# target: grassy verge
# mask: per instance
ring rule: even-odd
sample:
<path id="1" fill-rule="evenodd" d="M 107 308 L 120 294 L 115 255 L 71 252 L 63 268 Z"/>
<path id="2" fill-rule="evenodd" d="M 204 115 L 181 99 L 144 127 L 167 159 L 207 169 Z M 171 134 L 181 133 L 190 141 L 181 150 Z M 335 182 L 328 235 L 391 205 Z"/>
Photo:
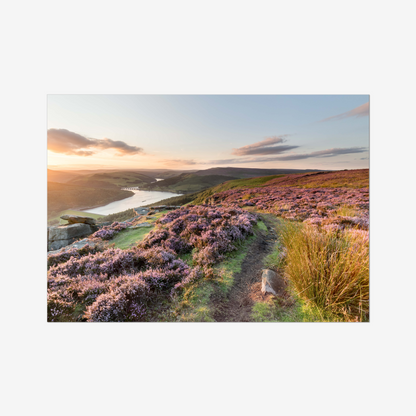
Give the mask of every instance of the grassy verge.
<path id="1" fill-rule="evenodd" d="M 114 244 L 116 248 L 125 249 L 131 248 L 131 247 L 135 246 L 138 242 L 142 241 L 145 236 L 151 231 L 153 227 L 142 228 L 134 229 L 128 229 L 124 230 L 119 233 L 111 240 L 111 244 L 115 243 Z"/>
<path id="2" fill-rule="evenodd" d="M 139 242 L 143 240 L 146 235 L 154 228 L 154 223 L 160 218 L 168 212 L 167 210 L 154 214 L 151 219 L 146 219 L 144 218 L 138 222 L 146 222 L 152 224 L 152 227 L 147 227 L 132 229 L 127 228 L 118 233 L 111 241 L 110 239 L 110 244 L 114 244 L 115 248 L 125 249 L 129 248 L 135 245 Z"/>
<path id="3" fill-rule="evenodd" d="M 256 302 L 252 310 L 252 319 L 256 322 L 340 322 L 344 320 L 340 317 L 323 311 L 316 306 L 294 295 L 292 302 L 289 305 L 279 299 L 271 299 L 265 302 Z"/>
<path id="4" fill-rule="evenodd" d="M 291 302 L 276 298 L 263 302 L 256 303 L 253 308 L 253 320 L 260 322 L 280 321 L 289 322 L 312 322 L 369 321 L 369 256 L 368 235 L 364 232 L 352 230 L 343 232 L 322 230 L 302 224 L 285 221 L 275 222 L 277 232 L 280 237 L 273 252 L 265 258 L 265 267 L 275 270 L 288 279 Z"/>
<path id="5" fill-rule="evenodd" d="M 259 221 L 254 228 L 254 234 L 248 238 L 240 245 L 238 250 L 229 254 L 220 264 L 214 267 L 214 271 L 217 278 L 217 283 L 220 290 L 222 294 L 227 295 L 234 283 L 234 276 L 241 272 L 242 265 L 251 244 L 255 240 L 259 230 L 264 228 L 267 229 L 262 221 Z"/>

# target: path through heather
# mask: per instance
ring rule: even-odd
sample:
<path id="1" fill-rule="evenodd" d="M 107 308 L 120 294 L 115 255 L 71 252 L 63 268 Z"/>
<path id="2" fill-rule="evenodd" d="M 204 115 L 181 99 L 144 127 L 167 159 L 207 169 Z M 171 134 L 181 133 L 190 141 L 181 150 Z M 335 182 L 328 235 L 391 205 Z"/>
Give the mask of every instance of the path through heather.
<path id="1" fill-rule="evenodd" d="M 243 262 L 241 272 L 234 276 L 234 284 L 226 298 L 218 292 L 212 298 L 214 312 L 213 316 L 216 322 L 251 322 L 252 308 L 256 300 L 262 299 L 261 288 L 261 278 L 264 258 L 273 251 L 277 236 L 270 222 L 263 216 L 260 217 L 267 226 L 268 232 L 262 231 L 259 232 L 256 239 L 251 245 L 247 254 Z"/>

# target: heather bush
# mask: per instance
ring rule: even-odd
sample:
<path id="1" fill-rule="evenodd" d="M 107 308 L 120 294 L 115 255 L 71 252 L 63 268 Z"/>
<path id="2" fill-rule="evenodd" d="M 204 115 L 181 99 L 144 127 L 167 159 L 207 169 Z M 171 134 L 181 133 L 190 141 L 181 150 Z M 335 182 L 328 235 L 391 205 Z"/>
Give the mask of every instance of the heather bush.
<path id="1" fill-rule="evenodd" d="M 128 222 L 122 223 L 116 221 L 111 224 L 112 225 L 104 226 L 99 230 L 92 234 L 91 238 L 95 238 L 103 240 L 109 240 L 113 238 L 114 236 L 127 227 L 132 225 L 132 223 Z"/>
<path id="2" fill-rule="evenodd" d="M 50 267 L 48 274 L 48 320 L 63 320 L 70 321 L 79 318 L 74 316 L 76 308 L 80 306 L 87 307 L 87 312 L 82 318 L 92 320 L 118 319 L 129 320 L 140 320 L 147 319 L 157 296 L 161 295 L 167 297 L 173 294 L 196 276 L 187 264 L 178 258 L 175 252 L 159 246 L 147 250 L 140 248 L 125 250 L 111 248 L 94 254 L 89 254 L 79 258 L 73 256 L 67 262 Z M 134 285 L 138 286 L 137 279 L 144 282 L 147 298 L 145 303 L 142 291 L 140 303 L 138 298 L 132 301 L 127 295 Z M 116 307 L 115 303 L 118 298 L 121 308 Z M 137 303 L 137 307 L 130 306 Z M 131 276 L 136 276 L 132 281 Z M 148 300 L 153 298 L 153 303 Z"/>
<path id="3" fill-rule="evenodd" d="M 77 320 L 100 321 L 144 321 L 151 320 L 155 309 L 161 300 L 168 299 L 202 277 L 212 278 L 214 274 L 212 266 L 223 258 L 226 253 L 236 249 L 236 245 L 252 233 L 252 228 L 258 217 L 237 207 L 218 209 L 207 206 L 188 206 L 168 213 L 158 221 L 158 228 L 150 232 L 145 239 L 134 248 L 125 250 L 114 248 L 98 251 L 88 250 L 82 255 L 74 251 L 53 259 L 48 272 L 48 321 L 72 321 Z M 125 228 L 126 224 L 114 223 L 93 234 L 95 238 L 106 239 Z M 178 255 L 193 252 L 193 267 L 188 266 Z"/>
<path id="4" fill-rule="evenodd" d="M 234 206 L 243 207 L 254 207 L 259 210 L 277 215 L 285 219 L 303 221 L 317 218 L 323 220 L 337 215 L 352 219 L 362 229 L 368 228 L 369 196 L 368 188 L 355 189 L 351 188 L 307 188 L 268 186 L 248 189 L 232 189 L 218 193 L 208 199 L 213 205 L 221 203 L 225 208 Z M 345 220 L 342 228 L 345 228 Z"/>
<path id="5" fill-rule="evenodd" d="M 161 228 L 151 231 L 139 246 L 149 248 L 159 245 L 166 249 L 172 250 L 177 254 L 185 254 L 197 249 L 193 257 L 195 264 L 199 266 L 205 271 L 207 276 L 212 276 L 211 266 L 222 259 L 226 253 L 237 249 L 235 244 L 252 234 L 252 228 L 258 218 L 256 214 L 246 212 L 239 207 L 219 208 L 214 208 L 208 205 L 186 206 L 170 212 L 158 221 Z"/>
<path id="6" fill-rule="evenodd" d="M 88 254 L 93 254 L 103 250 L 102 248 L 97 246 L 98 245 L 92 246 L 88 244 L 81 248 L 72 248 L 66 251 L 59 252 L 48 256 L 47 264 L 48 268 L 58 264 L 63 263 L 67 261 L 72 257 L 80 258 Z"/>
<path id="7" fill-rule="evenodd" d="M 109 291 L 100 295 L 92 305 L 88 307 L 85 314 L 85 318 L 91 322 L 113 322 L 136 321 L 144 321 L 149 310 L 147 306 L 149 295 L 149 287 L 140 273 L 132 276 L 122 276 L 114 280 Z"/>

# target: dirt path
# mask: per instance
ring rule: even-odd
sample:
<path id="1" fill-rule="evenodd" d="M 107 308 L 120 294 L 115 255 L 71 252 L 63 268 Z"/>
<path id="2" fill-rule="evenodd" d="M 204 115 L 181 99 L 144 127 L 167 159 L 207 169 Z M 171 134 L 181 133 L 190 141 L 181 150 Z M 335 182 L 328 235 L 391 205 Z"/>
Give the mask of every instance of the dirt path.
<path id="1" fill-rule="evenodd" d="M 247 322 L 251 321 L 252 308 L 256 300 L 264 300 L 261 290 L 261 278 L 264 259 L 273 249 L 277 236 L 269 221 L 263 215 L 261 218 L 267 227 L 268 233 L 260 231 L 256 239 L 251 245 L 247 254 L 243 262 L 241 272 L 234 276 L 234 284 L 226 298 L 217 292 L 212 298 L 214 312 L 213 316 L 216 322 Z"/>

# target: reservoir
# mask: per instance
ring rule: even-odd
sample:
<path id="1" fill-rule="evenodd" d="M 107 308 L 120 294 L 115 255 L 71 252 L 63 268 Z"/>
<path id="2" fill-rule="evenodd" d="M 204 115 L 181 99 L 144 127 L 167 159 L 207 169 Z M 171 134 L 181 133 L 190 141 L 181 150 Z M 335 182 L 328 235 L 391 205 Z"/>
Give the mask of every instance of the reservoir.
<path id="1" fill-rule="evenodd" d="M 183 195 L 169 192 L 149 191 L 133 190 L 130 192 L 134 192 L 134 195 L 128 198 L 110 203 L 104 206 L 88 209 L 84 211 L 96 214 L 107 215 L 127 210 L 127 209 L 134 208 L 158 202 L 164 199 L 176 196 Z"/>

